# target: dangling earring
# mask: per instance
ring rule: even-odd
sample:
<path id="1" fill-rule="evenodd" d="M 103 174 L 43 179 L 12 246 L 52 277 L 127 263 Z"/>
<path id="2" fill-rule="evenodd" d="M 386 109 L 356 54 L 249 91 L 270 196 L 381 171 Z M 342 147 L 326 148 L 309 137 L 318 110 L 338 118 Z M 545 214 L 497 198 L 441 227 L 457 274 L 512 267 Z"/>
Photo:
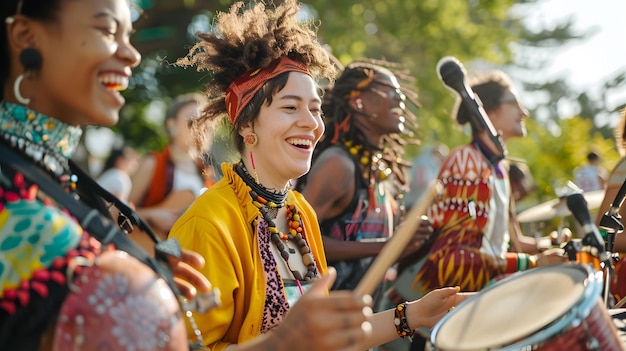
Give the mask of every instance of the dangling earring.
<path id="1" fill-rule="evenodd" d="M 258 138 L 256 134 L 257 133 L 252 132 L 244 136 L 243 140 L 245 145 L 249 146 L 250 147 L 256 146 L 258 142 Z"/>
<path id="2" fill-rule="evenodd" d="M 29 98 L 25 98 L 21 95 L 20 90 L 20 86 L 24 76 L 23 74 L 20 74 L 17 78 L 14 83 L 14 93 L 15 97 L 20 104 L 25 105 L 25 106 L 29 104 L 31 100 Z"/>
<path id="3" fill-rule="evenodd" d="M 254 160 L 253 155 L 251 150 L 249 153 L 251 163 L 253 170 L 255 180 L 257 184 L 259 184 L 258 175 L 256 171 L 255 163 Z"/>
<path id="4" fill-rule="evenodd" d="M 20 74 L 17 78 L 14 83 L 14 95 L 18 102 L 24 105 L 28 105 L 32 101 L 28 98 L 24 98 L 21 94 L 20 89 L 21 82 L 24 80 L 24 75 L 29 73 L 36 69 L 40 68 L 42 63 L 42 58 L 41 54 L 37 49 L 31 48 L 26 48 L 20 52 L 19 58 L 20 62 L 24 68 L 24 73 Z"/>
<path id="5" fill-rule="evenodd" d="M 361 98 L 357 98 L 355 101 L 356 106 L 358 110 L 362 110 L 363 108 L 363 103 L 361 102 L 363 102 Z"/>

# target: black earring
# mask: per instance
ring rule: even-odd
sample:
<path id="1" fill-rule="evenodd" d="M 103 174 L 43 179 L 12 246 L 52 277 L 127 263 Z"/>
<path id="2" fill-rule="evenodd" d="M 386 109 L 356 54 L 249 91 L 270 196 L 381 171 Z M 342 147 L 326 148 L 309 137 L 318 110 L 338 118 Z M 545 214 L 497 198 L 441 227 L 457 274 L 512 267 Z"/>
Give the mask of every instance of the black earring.
<path id="1" fill-rule="evenodd" d="M 41 54 L 37 49 L 33 48 L 26 48 L 20 52 L 19 58 L 20 62 L 24 68 L 25 71 L 27 71 L 40 68 L 42 63 L 42 58 Z"/>

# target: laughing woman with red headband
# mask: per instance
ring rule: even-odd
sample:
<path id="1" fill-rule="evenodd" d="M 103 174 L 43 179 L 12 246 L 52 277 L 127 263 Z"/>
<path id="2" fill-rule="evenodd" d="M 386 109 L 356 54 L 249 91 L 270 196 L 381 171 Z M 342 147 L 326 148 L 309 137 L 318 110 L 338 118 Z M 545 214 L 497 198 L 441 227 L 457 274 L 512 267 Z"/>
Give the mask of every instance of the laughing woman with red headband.
<path id="1" fill-rule="evenodd" d="M 402 305 L 398 312 L 391 310 L 371 315 L 371 298 L 346 291 L 328 292 L 336 272 L 327 268 L 319 227 L 314 211 L 301 194 L 291 190 L 290 181 L 309 171 L 314 148 L 324 132 L 322 119 L 320 90 L 315 78 L 332 79 L 335 71 L 326 52 L 318 42 L 312 28 L 295 20 L 299 5 L 293 0 L 287 0 L 273 11 L 267 11 L 263 3 L 247 8 L 238 2 L 226 13 L 217 14 L 215 32 L 198 34 L 201 40 L 179 64 L 210 72 L 212 77 L 206 88 L 212 100 L 193 125 L 199 148 L 219 117 L 228 117 L 236 147 L 242 159 L 237 163 L 221 165 L 224 177 L 199 197 L 178 220 L 170 232 L 184 247 L 202 253 L 207 263 L 201 271 L 222 293 L 222 306 L 202 315 L 193 315 L 210 350 L 362 350 L 406 334 L 420 326 L 431 326 L 451 308 L 465 297 L 454 288 L 439 289 L 421 300 Z M 394 313 L 399 313 L 398 323 L 394 325 Z"/>
<path id="2" fill-rule="evenodd" d="M 210 287 L 204 277 L 179 260 L 200 263 L 202 258 L 185 254 L 178 256 L 175 245 L 166 247 L 175 256 L 173 270 L 188 282 L 177 281 L 166 267 L 132 244 L 122 230 L 111 220 L 107 201 L 120 208 L 137 223 L 141 222 L 121 201 L 99 187 L 95 181 L 69 160 L 80 138 L 83 125 L 113 126 L 125 101 L 119 92 L 127 87 L 131 71 L 140 61 L 140 55 L 128 41 L 132 28 L 130 5 L 128 0 L 3 0 L 0 4 L 0 79 L 2 86 L 0 93 L 0 309 L 0 349 L 25 351 L 66 350 L 189 350 L 183 315 L 175 291 L 188 292 L 185 297 L 192 298 L 195 292 L 207 292 Z"/>

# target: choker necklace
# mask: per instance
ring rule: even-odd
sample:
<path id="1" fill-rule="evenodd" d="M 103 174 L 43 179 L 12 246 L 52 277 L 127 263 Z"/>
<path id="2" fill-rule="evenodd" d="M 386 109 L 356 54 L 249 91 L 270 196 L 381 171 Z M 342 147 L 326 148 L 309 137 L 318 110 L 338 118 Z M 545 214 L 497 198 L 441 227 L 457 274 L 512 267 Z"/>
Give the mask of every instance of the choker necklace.
<path id="1" fill-rule="evenodd" d="M 270 189 L 256 182 L 248 172 L 242 161 L 240 161 L 234 168 L 235 171 L 251 189 L 251 195 L 255 201 L 259 201 L 264 205 L 268 207 L 269 212 L 272 216 L 275 219 L 279 208 L 283 207 L 287 196 L 288 190 L 281 191 Z"/>

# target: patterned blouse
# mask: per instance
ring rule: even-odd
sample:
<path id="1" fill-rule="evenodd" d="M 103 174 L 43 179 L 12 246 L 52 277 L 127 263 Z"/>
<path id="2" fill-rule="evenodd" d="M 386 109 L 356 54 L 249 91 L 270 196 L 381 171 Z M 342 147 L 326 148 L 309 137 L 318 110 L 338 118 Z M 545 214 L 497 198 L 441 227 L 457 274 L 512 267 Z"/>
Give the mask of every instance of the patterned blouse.
<path id="1" fill-rule="evenodd" d="M 181 350 L 189 348 L 176 298 L 163 280 L 158 280 L 151 270 L 132 257 L 111 247 L 105 248 L 81 228 L 76 219 L 39 188 L 37 182 L 26 178 L 0 159 L 0 344 L 3 350 L 39 350 L 43 339 L 48 340 L 45 345 L 55 350 L 84 349 L 131 350 Z M 68 159 L 80 140 L 82 130 L 18 105 L 2 102 L 0 106 L 0 142 L 25 156 L 34 166 L 46 171 L 66 191 L 72 193 L 77 181 L 69 172 Z"/>

